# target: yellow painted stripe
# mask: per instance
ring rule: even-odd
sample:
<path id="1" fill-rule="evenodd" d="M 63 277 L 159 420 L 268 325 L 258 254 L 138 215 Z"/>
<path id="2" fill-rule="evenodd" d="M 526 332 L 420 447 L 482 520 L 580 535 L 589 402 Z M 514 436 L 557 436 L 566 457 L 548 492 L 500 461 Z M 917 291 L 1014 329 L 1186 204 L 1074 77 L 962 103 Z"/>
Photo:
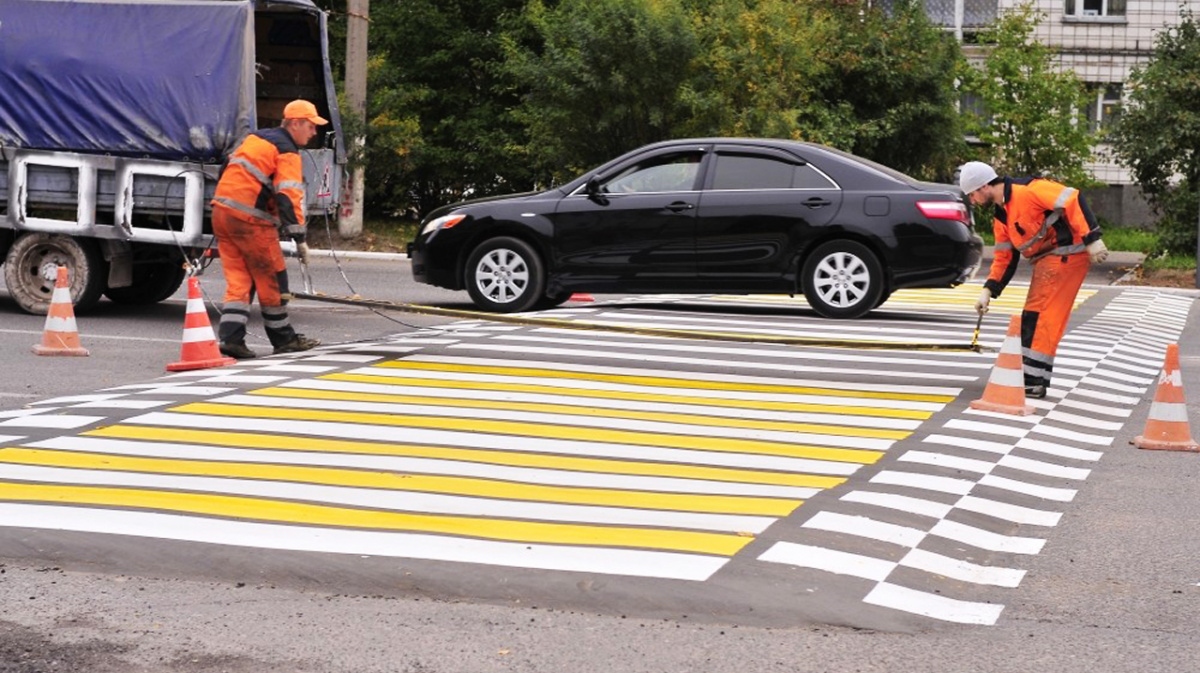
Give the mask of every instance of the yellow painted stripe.
<path id="1" fill-rule="evenodd" d="M 351 423 L 530 437 L 597 443 L 607 443 L 804 458 L 871 465 L 884 455 L 882 451 L 838 448 L 776 442 L 692 436 L 506 421 L 474 420 L 467 422 L 458 418 L 436 418 L 407 415 L 266 407 L 212 403 L 193 403 L 171 408 L 170 412 L 250 418 Z"/>
<path id="2" fill-rule="evenodd" d="M 910 436 L 912 431 L 864 428 L 815 423 L 798 423 L 779 421 L 764 421 L 668 412 L 653 412 L 539 403 L 423 397 L 418 396 L 273 387 L 252 391 L 248 394 L 284 398 L 428 405 L 468 409 L 491 409 L 603 418 L 627 419 L 703 426 L 807 433 L 900 440 Z"/>
<path id="3" fill-rule="evenodd" d="M 786 402 L 709 398 L 683 395 L 677 396 L 660 394 L 568 388 L 549 385 L 505 383 L 476 381 L 459 381 L 391 376 L 338 373 L 317 377 L 326 380 L 448 389 L 464 389 L 530 393 L 598 399 L 610 399 L 767 410 L 791 412 L 812 412 L 923 420 L 930 418 L 934 412 L 917 410 Z"/>
<path id="4" fill-rule="evenodd" d="M 258 463 L 132 457 L 112 454 L 14 448 L 0 451 L 0 463 L 66 468 L 293 482 L 347 487 L 408 491 L 511 500 L 708 513 L 787 516 L 803 501 L 742 496 L 696 495 L 579 487 L 558 487 L 467 477 L 436 476 L 361 469 L 345 469 Z"/>
<path id="5" fill-rule="evenodd" d="M 473 365 L 462 365 L 449 363 L 396 360 L 376 364 L 374 368 L 438 371 L 514 376 L 518 376 L 597 381 L 630 385 L 683 388 L 701 388 L 713 390 L 778 394 L 816 394 L 830 396 L 948 403 L 954 400 L 954 396 L 907 393 L 895 393 L 772 384 L 758 384 L 679 378 L 630 375 L 614 375 L 543 368 Z"/>
<path id="6" fill-rule="evenodd" d="M 84 436 L 258 449 L 414 457 L 540 469 L 686 479 L 699 479 L 726 482 L 822 489 L 835 487 L 846 481 L 843 477 L 679 464 L 522 453 L 481 449 L 471 449 L 279 435 L 275 434 L 166 428 L 151 426 L 115 425 L 84 432 Z"/>
<path id="7" fill-rule="evenodd" d="M 400 513 L 238 496 L 170 492 L 141 489 L 0 482 L 0 500 L 14 502 L 39 502 L 68 505 L 143 509 L 266 522 L 359 529 L 429 533 L 528 543 L 640 548 L 732 556 L 754 538 L 749 533 L 727 534 L 633 527 L 575 525 L 505 519 Z"/>

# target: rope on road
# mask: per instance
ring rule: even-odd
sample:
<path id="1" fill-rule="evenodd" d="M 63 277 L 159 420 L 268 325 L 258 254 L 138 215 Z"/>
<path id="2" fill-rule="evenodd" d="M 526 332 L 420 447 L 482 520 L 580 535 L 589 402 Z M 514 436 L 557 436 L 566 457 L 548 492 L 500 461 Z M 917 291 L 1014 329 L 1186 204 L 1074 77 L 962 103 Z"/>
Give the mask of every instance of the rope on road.
<path id="1" fill-rule="evenodd" d="M 965 344 L 904 343 L 872 341 L 782 337 L 767 335 L 751 335 L 720 332 L 648 328 L 618 325 L 600 325 L 554 318 L 512 315 L 444 308 L 432 306 L 320 294 L 294 293 L 295 298 L 361 307 L 374 311 L 385 310 L 489 321 L 510 324 L 561 328 L 591 331 L 606 331 L 642 335 L 748 343 L 767 343 L 783 345 L 840 348 L 961 352 L 966 351 L 983 352 L 983 347 L 977 343 Z"/>

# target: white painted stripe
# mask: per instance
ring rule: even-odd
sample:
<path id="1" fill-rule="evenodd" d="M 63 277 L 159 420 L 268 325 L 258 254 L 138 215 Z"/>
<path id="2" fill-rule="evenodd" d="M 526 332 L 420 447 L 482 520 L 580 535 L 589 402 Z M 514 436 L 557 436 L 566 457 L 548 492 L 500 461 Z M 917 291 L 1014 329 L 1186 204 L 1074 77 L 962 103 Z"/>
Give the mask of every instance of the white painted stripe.
<path id="1" fill-rule="evenodd" d="M 11 435 L 0 435 L 0 445 L 14 443 L 20 440 L 25 439 L 25 436 Z"/>
<path id="2" fill-rule="evenodd" d="M 0 422 L 1 427 L 29 427 L 59 429 L 73 429 L 85 426 L 105 419 L 105 416 L 89 416 L 61 414 L 59 415 L 47 415 L 27 416 L 15 418 L 6 421 Z"/>
<path id="3" fill-rule="evenodd" d="M 328 354 L 319 353 L 302 359 L 304 360 L 356 363 L 363 364 L 380 360 L 382 356 L 362 355 L 357 355 L 346 353 L 336 354 L 332 353 Z"/>
<path id="4" fill-rule="evenodd" d="M 37 407 L 35 408 L 29 408 L 10 410 L 0 411 L 0 418 L 15 418 L 26 417 L 55 411 L 60 407 Z"/>
<path id="5" fill-rule="evenodd" d="M 162 386 L 156 386 L 145 390 L 139 391 L 134 394 L 167 395 L 175 395 L 205 397 L 217 395 L 230 392 L 234 392 L 236 388 L 213 386 L 183 385 L 166 385 Z"/>
<path id="6" fill-rule="evenodd" d="M 1100 400 L 1116 405 L 1129 406 L 1133 406 L 1139 403 L 1140 398 L 1130 396 L 1110 394 L 1110 393 L 1080 386 L 1075 388 L 1072 392 L 1073 395 L 1078 395 Z M 1096 381 L 1086 380 L 1087 385 L 1097 385 Z"/>
<path id="7" fill-rule="evenodd" d="M 1015 447 L 1075 460 L 1097 461 L 1103 456 L 1102 452 L 1065 446 L 1052 442 L 1027 437 L 1017 441 Z"/>
<path id="8" fill-rule="evenodd" d="M 181 491 L 227 494 L 260 498 L 307 501 L 372 509 L 492 518 L 496 517 L 591 524 L 643 526 L 733 532 L 746 531 L 758 534 L 775 521 L 776 517 L 701 513 L 524 501 L 380 489 L 292 483 L 279 481 L 143 473 L 4 464 L 0 462 L 0 478 L 21 481 L 155 489 L 168 492 Z"/>
<path id="9" fill-rule="evenodd" d="M 1090 413 L 1101 414 L 1115 417 L 1128 418 L 1132 414 L 1132 409 L 1124 409 L 1109 405 L 1100 405 L 1073 399 L 1064 399 L 1059 402 L 1059 406 L 1068 408 L 1077 409 Z"/>
<path id="10" fill-rule="evenodd" d="M 1110 436 L 1103 436 L 1087 434 L 1069 430 L 1049 425 L 1039 425 L 1031 429 L 1031 432 L 1042 434 L 1078 442 L 1090 444 L 1098 446 L 1110 446 L 1115 439 Z"/>
<path id="11" fill-rule="evenodd" d="M 1014 505 L 1000 501 L 982 498 L 977 496 L 966 495 L 955 505 L 959 509 L 982 514 L 1013 523 L 1028 525 L 1051 526 L 1056 526 L 1061 517 L 1061 513 Z"/>
<path id="12" fill-rule="evenodd" d="M 479 374 L 433 370 L 395 369 L 373 367 L 350 370 L 349 374 L 385 377 L 396 377 L 452 381 L 550 386 L 561 389 L 561 394 L 570 396 L 572 388 L 593 391 L 648 393 L 660 395 L 760 401 L 808 403 L 838 405 L 851 404 L 855 406 L 937 412 L 946 406 L 940 402 L 926 402 L 858 397 L 853 398 L 815 394 L 756 392 L 711 389 L 704 387 L 701 380 L 688 387 L 664 387 L 640 384 L 561 378 L 548 374 L 544 376 L 530 376 Z M 822 385 L 807 381 L 795 381 L 796 386 L 818 385 L 823 388 L 840 388 L 840 386 Z M 638 369 L 624 370 L 626 376 L 635 376 Z M 559 365 L 560 370 L 571 365 Z"/>
<path id="13" fill-rule="evenodd" d="M 1075 468 L 1009 455 L 1000 459 L 998 464 L 1003 467 L 1009 468 L 1056 478 L 1079 480 L 1085 480 L 1090 474 L 1090 469 Z"/>
<path id="14" fill-rule="evenodd" d="M 896 440 L 801 432 L 779 431 L 732 427 L 728 428 L 710 425 L 694 425 L 683 422 L 665 422 L 552 413 L 527 412 L 499 409 L 449 407 L 428 405 L 281 398 L 258 395 L 234 395 L 218 399 L 221 404 L 276 408 L 398 415 L 413 415 L 436 418 L 463 419 L 466 426 L 477 420 L 492 420 L 539 425 L 552 425 L 572 427 L 609 429 L 643 433 L 657 433 L 802 444 L 816 444 L 821 446 L 886 451 Z"/>
<path id="15" fill-rule="evenodd" d="M 925 442 L 945 445 L 1004 455 L 1010 452 L 1013 447 L 1008 443 L 996 442 L 938 434 L 934 434 L 924 438 Z"/>
<path id="16" fill-rule="evenodd" d="M 500 566 L 702 581 L 707 579 L 727 562 L 728 558 L 679 553 L 504 542 L 423 534 L 340 530 L 328 528 L 255 523 L 169 514 L 113 510 L 94 508 L 0 503 L 0 526 L 126 535 L 267 549 L 351 554 L 487 564 Z"/>
<path id="17" fill-rule="evenodd" d="M 45 324 L 44 330 L 51 332 L 78 332 L 76 322 L 73 316 L 66 318 L 48 315 Z"/>
<path id="18" fill-rule="evenodd" d="M 1126 393 L 1137 395 L 1142 394 L 1148 386 L 1154 379 L 1148 379 L 1137 382 L 1137 385 L 1128 385 L 1115 382 L 1111 372 L 1101 370 L 1097 368 L 1092 370 L 1089 376 L 1089 381 L 1104 388 Z"/>
<path id="19" fill-rule="evenodd" d="M 102 393 L 98 394 L 89 394 L 58 397 L 29 403 L 33 406 L 51 404 L 66 404 L 105 400 L 116 398 L 121 396 L 121 394 L 115 393 Z"/>
<path id="20" fill-rule="evenodd" d="M 1077 491 L 1073 489 L 1047 487 L 1030 484 L 1016 480 L 992 475 L 987 475 L 980 480 L 979 485 L 987 486 L 1020 493 L 1059 502 L 1069 502 L 1073 499 Z"/>
<path id="21" fill-rule="evenodd" d="M 887 583 L 880 583 L 862 600 L 866 603 L 950 622 L 980 625 L 995 625 L 1005 605 L 963 601 L 939 595 L 927 593 Z"/>
<path id="22" fill-rule="evenodd" d="M 1037 554 L 1046 543 L 1043 539 L 1004 535 L 995 533 L 976 527 L 948 520 L 941 520 L 931 529 L 930 534 L 959 542 L 990 551 L 1024 554 Z"/>
<path id="23" fill-rule="evenodd" d="M 211 378 L 213 375 L 213 370 L 209 369 L 203 370 L 194 370 L 172 373 L 160 378 L 161 381 L 167 381 L 166 385 L 173 383 L 183 383 L 178 379 L 196 379 Z M 241 373 L 245 373 L 246 370 L 240 368 L 238 367 L 229 367 L 218 370 L 216 370 L 227 376 Z"/>
<path id="24" fill-rule="evenodd" d="M 926 536 L 926 532 L 916 529 L 878 521 L 862 516 L 853 516 L 822 510 L 802 525 L 806 528 L 858 536 L 908 547 L 915 547 Z"/>
<path id="25" fill-rule="evenodd" d="M 136 456 L 250 463 L 276 463 L 293 465 L 380 470 L 405 473 L 458 476 L 573 487 L 796 499 L 807 499 L 820 491 L 815 488 L 763 485 L 684 478 L 630 475 L 505 466 L 447 459 L 421 458 L 257 449 L 238 449 L 207 445 L 191 445 L 166 442 L 136 441 L 69 436 L 30 443 L 27 447 Z"/>
<path id="26" fill-rule="evenodd" d="M 678 330 L 760 334 L 780 336 L 801 335 L 819 337 L 844 338 L 848 335 L 860 335 L 864 339 L 880 341 L 885 339 L 934 343 L 955 343 L 952 339 L 946 339 L 946 327 L 940 324 L 938 329 L 915 329 L 876 324 L 866 325 L 847 325 L 830 328 L 825 321 L 796 322 L 744 319 L 716 318 L 711 316 L 693 317 L 678 314 L 668 315 L 658 312 L 640 312 L 636 309 L 606 310 L 584 321 L 588 324 L 628 326 Z M 969 329 L 964 322 L 962 328 L 965 333 Z"/>
<path id="27" fill-rule="evenodd" d="M 1153 377 L 1159 373 L 1158 368 L 1135 365 L 1125 362 L 1122 358 L 1110 356 L 1104 360 L 1105 366 L 1132 372 L 1139 375 Z"/>
<path id="28" fill-rule="evenodd" d="M 1037 414 L 1021 415 L 1009 414 L 985 410 L 968 408 L 963 412 L 968 416 L 1023 423 L 1031 425 L 1039 423 L 1043 418 Z M 1046 409 L 1053 408 L 1054 404 L 1047 401 L 1026 398 L 1026 405 L 1033 406 L 1037 409 Z"/>
<path id="29" fill-rule="evenodd" d="M 975 432 L 999 435 L 1009 437 L 1021 437 L 1028 433 L 1030 429 L 980 422 L 954 419 L 947 422 L 944 427 L 951 429 L 969 432 Z"/>
<path id="30" fill-rule="evenodd" d="M 966 582 L 1013 588 L 1019 585 L 1025 574 L 1025 570 L 991 567 L 975 564 L 919 549 L 913 549 L 898 563 L 902 566 L 908 567 Z"/>
<path id="31" fill-rule="evenodd" d="M 1154 401 L 1149 409 L 1149 418 L 1161 421 L 1188 423 L 1188 413 L 1186 404 Z"/>
<path id="32" fill-rule="evenodd" d="M 322 373 L 337 370 L 336 366 L 294 364 L 284 364 L 270 363 L 269 361 L 264 363 L 265 366 L 257 371 L 301 373 Z"/>
<path id="33" fill-rule="evenodd" d="M 359 346 L 348 349 L 351 351 L 366 351 L 401 355 L 419 351 L 424 349 L 420 346 L 385 346 L 377 345 Z M 458 343 L 455 339 L 452 343 Z"/>
<path id="34" fill-rule="evenodd" d="M 898 459 L 903 462 L 909 462 L 985 474 L 991 471 L 994 466 L 992 462 L 947 455 L 945 454 L 924 451 L 910 450 Z"/>
<path id="35" fill-rule="evenodd" d="M 577 372 L 615 375 L 659 377 L 685 380 L 691 382 L 712 381 L 730 383 L 797 387 L 805 386 L 870 391 L 875 392 L 955 396 L 961 392 L 960 388 L 934 386 L 910 386 L 831 381 L 824 379 L 805 379 L 723 374 L 662 369 L 627 368 L 566 363 L 553 361 L 536 361 L 522 360 L 516 363 L 511 359 L 419 355 L 404 360 L 454 365 L 536 368 Z M 643 354 L 637 354 L 634 359 L 644 363 L 648 358 Z M 713 365 L 713 359 L 701 358 L 698 362 Z M 592 358 L 598 354 L 591 351 L 580 352 Z M 511 346 L 497 345 L 496 349 L 507 351 Z M 743 363 L 740 359 L 731 363 L 740 367 Z M 970 376 L 963 379 L 974 381 L 978 377 Z M 852 371 L 862 374 L 862 370 L 856 369 Z M 820 371 L 830 371 L 822 367 Z"/>
<path id="36" fill-rule="evenodd" d="M 835 574 L 852 576 L 875 581 L 881 581 L 887 578 L 896 566 L 895 562 L 819 547 L 782 541 L 777 542 L 761 555 L 758 560 L 785 564 L 824 571 Z"/>
<path id="37" fill-rule="evenodd" d="M 966 495 L 975 485 L 974 481 L 891 470 L 886 470 L 879 473 L 870 479 L 870 483 L 904 486 L 959 495 Z"/>
<path id="38" fill-rule="evenodd" d="M 75 409 L 92 408 L 121 409 L 135 409 L 144 410 L 175 403 L 177 401 L 167 400 L 123 399 L 116 400 L 89 402 L 73 405 L 70 407 Z"/>
<path id="39" fill-rule="evenodd" d="M 861 465 L 819 460 L 726 452 L 548 439 L 535 437 L 494 435 L 482 433 L 404 428 L 347 423 L 227 417 L 180 413 L 151 412 L 145 415 L 127 419 L 127 423 L 174 427 L 310 435 L 372 441 L 393 442 L 399 440 L 407 443 L 492 449 L 528 453 L 566 454 L 745 468 L 846 476 L 857 471 Z"/>
<path id="40" fill-rule="evenodd" d="M 953 509 L 953 505 L 914 497 L 868 491 L 855 490 L 845 494 L 840 498 L 844 501 L 872 505 L 938 519 L 945 517 Z"/>
<path id="41" fill-rule="evenodd" d="M 183 329 L 182 340 L 183 343 L 196 343 L 213 342 L 215 345 L 215 335 L 211 327 L 194 327 Z"/>
<path id="42" fill-rule="evenodd" d="M 256 375 L 244 374 L 227 374 L 212 376 L 212 370 L 206 370 L 209 374 L 209 378 L 199 379 L 197 383 L 247 383 L 266 384 L 288 379 L 291 377 L 285 376 Z"/>
<path id="43" fill-rule="evenodd" d="M 399 395 L 439 398 L 584 406 L 589 408 L 693 414 L 716 417 L 807 423 L 825 423 L 883 429 L 916 430 L 923 421 L 917 420 L 852 415 L 833 412 L 793 412 L 688 404 L 682 404 L 606 398 L 582 398 L 552 394 L 481 390 L 465 388 L 442 388 L 335 381 L 323 379 L 302 379 L 283 383 L 281 387 L 314 390 Z M 845 404 L 854 405 L 855 400 L 845 400 Z"/>

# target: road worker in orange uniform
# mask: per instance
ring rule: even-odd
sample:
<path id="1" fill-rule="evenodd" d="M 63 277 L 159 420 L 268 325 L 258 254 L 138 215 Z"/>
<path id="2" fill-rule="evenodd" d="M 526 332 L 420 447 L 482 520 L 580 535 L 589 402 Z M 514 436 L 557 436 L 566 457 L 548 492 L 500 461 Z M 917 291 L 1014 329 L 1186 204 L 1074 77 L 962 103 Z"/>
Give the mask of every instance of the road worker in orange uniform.
<path id="1" fill-rule="evenodd" d="M 246 329 L 253 293 L 257 292 L 266 332 L 276 354 L 309 350 L 321 342 L 297 333 L 290 324 L 286 307 L 289 294 L 286 266 L 280 245 L 280 233 L 294 239 L 301 262 L 308 262 L 308 250 L 305 240 L 305 193 L 300 150 L 317 134 L 317 126 L 328 124 L 311 102 L 296 99 L 285 107 L 281 126 L 252 132 L 230 156 L 218 182 L 212 203 L 212 220 L 226 281 L 223 312 L 217 329 L 221 354 L 240 359 L 254 358 L 256 353 L 245 345 Z"/>
<path id="2" fill-rule="evenodd" d="M 974 205 L 995 205 L 994 235 L 995 241 L 994 256 L 990 272 L 975 307 L 981 315 L 987 312 L 990 299 L 999 296 L 1013 276 L 1019 260 L 1017 253 L 1034 262 L 1033 277 L 1022 315 L 1021 330 L 1025 392 L 1028 397 L 1045 398 L 1050 381 L 1057 347 L 1065 331 L 1075 299 L 1092 262 L 1102 262 L 1109 255 L 1095 219 L 1079 191 L 1047 179 L 999 177 L 992 167 L 982 162 L 968 162 L 960 168 L 960 187 Z"/>

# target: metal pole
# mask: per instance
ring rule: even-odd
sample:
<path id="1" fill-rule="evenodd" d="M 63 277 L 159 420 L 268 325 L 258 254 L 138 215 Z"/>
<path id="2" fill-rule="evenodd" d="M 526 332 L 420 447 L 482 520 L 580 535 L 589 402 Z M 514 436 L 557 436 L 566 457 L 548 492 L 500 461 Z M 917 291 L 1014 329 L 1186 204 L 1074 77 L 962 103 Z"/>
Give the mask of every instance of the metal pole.
<path id="1" fill-rule="evenodd" d="M 366 112 L 369 0 L 347 0 L 347 32 L 345 90 L 349 106 L 360 120 L 365 120 Z M 351 174 L 348 189 L 350 200 L 343 208 L 338 227 L 341 238 L 351 238 L 361 234 L 363 227 L 364 170 L 360 164 Z M 365 144 L 365 137 L 359 136 L 350 140 L 359 152 Z"/>

